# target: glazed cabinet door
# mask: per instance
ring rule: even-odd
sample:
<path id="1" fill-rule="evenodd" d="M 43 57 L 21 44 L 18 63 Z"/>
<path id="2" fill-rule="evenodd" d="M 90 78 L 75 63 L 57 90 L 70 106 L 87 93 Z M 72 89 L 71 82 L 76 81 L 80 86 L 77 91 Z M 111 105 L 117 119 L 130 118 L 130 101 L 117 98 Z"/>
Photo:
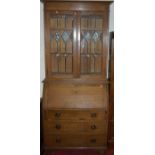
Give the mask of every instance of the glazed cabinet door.
<path id="1" fill-rule="evenodd" d="M 75 22 L 76 20 L 74 15 L 73 12 L 59 12 L 55 11 L 57 12 L 46 12 L 46 21 L 45 25 L 46 29 L 46 49 L 47 71 L 47 75 L 50 76 L 60 76 L 64 75 L 73 77 L 73 61 L 75 45 L 76 41 L 74 40 L 76 39 L 75 36 L 76 31 L 75 26 Z"/>
<path id="2" fill-rule="evenodd" d="M 74 11 L 50 11 L 46 13 L 46 20 L 45 24 L 46 34 L 46 54 L 47 76 L 50 77 L 54 76 L 59 77 L 65 78 L 63 77 L 78 78 L 91 78 L 96 77 L 102 79 L 106 79 L 108 51 L 108 46 L 107 41 L 108 43 L 107 33 L 108 27 L 107 22 L 108 24 L 107 16 L 106 12 Z"/>
<path id="3" fill-rule="evenodd" d="M 81 76 L 85 76 L 88 75 L 89 77 L 94 76 L 103 77 L 101 78 L 106 78 L 106 73 L 107 65 L 106 60 L 107 62 L 107 56 L 105 40 L 106 40 L 106 28 L 107 30 L 106 23 L 107 22 L 106 20 L 104 12 L 82 12 L 80 15 L 80 33 L 81 37 L 80 42 L 80 72 Z"/>

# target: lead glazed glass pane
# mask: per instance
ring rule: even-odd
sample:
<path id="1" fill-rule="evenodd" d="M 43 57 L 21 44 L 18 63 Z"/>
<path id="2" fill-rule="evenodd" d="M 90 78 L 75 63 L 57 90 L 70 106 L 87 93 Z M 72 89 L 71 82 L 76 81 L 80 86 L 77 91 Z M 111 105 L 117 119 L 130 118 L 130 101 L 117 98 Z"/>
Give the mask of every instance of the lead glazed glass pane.
<path id="1" fill-rule="evenodd" d="M 51 15 L 50 18 L 50 44 L 51 62 L 51 72 L 55 74 L 72 74 L 73 70 L 72 71 L 73 65 L 73 36 L 72 38 L 73 32 L 73 26 L 74 18 L 72 15 L 68 14 L 59 14 L 55 15 Z"/>
<path id="2" fill-rule="evenodd" d="M 81 58 L 81 74 L 101 74 L 102 58 L 102 54 L 101 54 L 103 49 L 102 45 L 103 31 L 103 18 L 102 16 L 86 15 L 82 15 L 81 18 L 81 44 L 80 48 Z"/>

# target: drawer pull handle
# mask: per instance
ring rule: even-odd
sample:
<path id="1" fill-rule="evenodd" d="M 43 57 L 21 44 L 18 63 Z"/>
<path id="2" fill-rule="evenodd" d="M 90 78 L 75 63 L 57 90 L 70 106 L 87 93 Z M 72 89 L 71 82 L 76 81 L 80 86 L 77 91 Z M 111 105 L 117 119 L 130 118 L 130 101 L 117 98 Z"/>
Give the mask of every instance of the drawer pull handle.
<path id="1" fill-rule="evenodd" d="M 96 125 L 91 125 L 91 129 L 95 130 L 96 129 Z"/>
<path id="2" fill-rule="evenodd" d="M 57 124 L 56 125 L 56 129 L 61 129 L 61 125 Z"/>
<path id="3" fill-rule="evenodd" d="M 90 142 L 92 143 L 96 143 L 96 139 L 91 139 Z"/>
<path id="4" fill-rule="evenodd" d="M 55 117 L 59 118 L 61 115 L 61 113 L 55 113 Z"/>
<path id="5" fill-rule="evenodd" d="M 57 138 L 56 141 L 56 143 L 61 143 L 61 139 L 59 138 Z"/>
<path id="6" fill-rule="evenodd" d="M 93 118 L 97 116 L 97 114 L 96 113 L 92 113 L 91 116 L 92 118 L 93 116 Z"/>

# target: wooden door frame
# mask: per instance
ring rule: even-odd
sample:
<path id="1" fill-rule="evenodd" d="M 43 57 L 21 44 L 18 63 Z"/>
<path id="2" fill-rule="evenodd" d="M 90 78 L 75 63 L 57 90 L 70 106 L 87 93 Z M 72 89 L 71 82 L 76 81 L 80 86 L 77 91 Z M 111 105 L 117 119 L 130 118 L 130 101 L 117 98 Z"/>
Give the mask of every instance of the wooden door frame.
<path id="1" fill-rule="evenodd" d="M 96 81 L 97 81 L 101 80 L 102 82 L 107 80 L 107 77 L 104 76 L 107 74 L 107 68 L 104 68 L 107 66 L 108 60 L 107 58 L 109 49 L 109 31 L 108 33 L 109 27 L 109 16 L 108 18 L 109 12 L 109 2 L 81 2 L 77 1 L 71 2 L 66 2 L 66 1 L 61 3 L 59 2 L 51 1 L 53 2 L 46 2 L 45 5 L 44 10 L 45 14 L 45 53 L 46 65 L 45 63 L 46 69 L 46 79 L 69 79 L 69 80 L 74 78 L 78 80 L 81 79 L 84 81 L 93 79 Z M 55 12 L 57 11 L 73 11 L 76 17 L 76 23 L 74 26 L 73 31 L 75 38 L 74 36 L 73 43 L 74 48 L 73 51 L 73 74 L 71 75 L 65 75 L 57 76 L 59 75 L 51 76 L 49 70 L 50 66 L 49 53 L 48 54 L 49 46 L 49 31 L 48 14 L 51 12 Z M 105 28 L 103 31 L 104 35 L 103 36 L 103 54 L 105 54 L 105 56 L 103 56 L 105 64 L 102 65 L 102 72 L 104 72 L 103 74 L 98 76 L 99 75 L 80 75 L 80 11 L 82 12 L 84 11 L 85 12 L 89 11 L 95 13 L 95 14 L 98 12 L 103 12 L 104 18 L 105 18 L 103 27 Z"/>

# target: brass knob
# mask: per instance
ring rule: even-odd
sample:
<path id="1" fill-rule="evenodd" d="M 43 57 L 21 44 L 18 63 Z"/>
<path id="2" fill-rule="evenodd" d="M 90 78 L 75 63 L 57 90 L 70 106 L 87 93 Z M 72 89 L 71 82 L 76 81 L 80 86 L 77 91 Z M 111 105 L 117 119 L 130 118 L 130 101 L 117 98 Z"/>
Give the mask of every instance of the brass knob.
<path id="1" fill-rule="evenodd" d="M 96 139 L 91 139 L 90 142 L 92 143 L 96 143 Z"/>
<path id="2" fill-rule="evenodd" d="M 96 117 L 98 115 L 96 113 L 92 113 L 91 116 L 92 117 Z"/>
<path id="3" fill-rule="evenodd" d="M 60 124 L 56 124 L 55 128 L 56 126 L 56 129 L 61 129 L 61 125 Z"/>
<path id="4" fill-rule="evenodd" d="M 96 129 L 96 125 L 91 125 L 91 129 L 95 130 Z"/>
<path id="5" fill-rule="evenodd" d="M 57 113 L 59 112 L 55 113 L 55 117 L 59 118 L 61 115 L 61 113 Z"/>
<path id="6" fill-rule="evenodd" d="M 61 139 L 60 138 L 56 138 L 56 143 L 61 143 Z"/>

